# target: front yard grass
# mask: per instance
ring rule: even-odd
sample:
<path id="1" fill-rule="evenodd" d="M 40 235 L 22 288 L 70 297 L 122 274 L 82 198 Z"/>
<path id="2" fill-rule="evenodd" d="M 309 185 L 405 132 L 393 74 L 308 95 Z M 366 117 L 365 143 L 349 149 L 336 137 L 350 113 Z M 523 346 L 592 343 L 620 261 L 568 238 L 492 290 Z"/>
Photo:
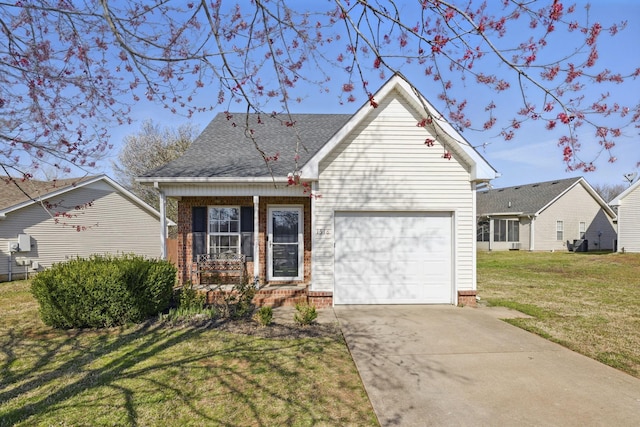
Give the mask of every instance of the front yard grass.
<path id="1" fill-rule="evenodd" d="M 29 282 L 0 283 L 0 426 L 67 425 L 154 425 L 173 426 L 232 425 L 377 425 L 376 419 L 355 367 L 341 335 L 307 338 L 285 339 L 264 338 L 227 332 L 209 327 L 171 327 L 155 322 L 142 325 L 104 330 L 56 330 L 46 326 L 39 320 L 36 303 L 29 291 Z"/>
<path id="2" fill-rule="evenodd" d="M 493 305 L 506 306 L 534 316 L 530 319 L 510 319 L 510 323 L 543 336 L 587 356 L 640 378 L 640 254 L 549 252 L 515 252 L 479 252 L 477 257 L 478 291 L 481 301 Z"/>

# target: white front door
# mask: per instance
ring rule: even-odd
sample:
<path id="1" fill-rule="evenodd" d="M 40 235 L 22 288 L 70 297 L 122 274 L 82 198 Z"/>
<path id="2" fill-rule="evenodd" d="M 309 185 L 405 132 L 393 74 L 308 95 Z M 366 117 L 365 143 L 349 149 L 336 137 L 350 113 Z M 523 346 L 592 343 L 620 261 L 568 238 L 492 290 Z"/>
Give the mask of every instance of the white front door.
<path id="1" fill-rule="evenodd" d="M 267 252 L 268 272 L 268 280 L 302 280 L 304 275 L 303 218 L 303 211 L 301 207 L 290 207 L 270 207 L 268 210 L 268 248 Z"/>

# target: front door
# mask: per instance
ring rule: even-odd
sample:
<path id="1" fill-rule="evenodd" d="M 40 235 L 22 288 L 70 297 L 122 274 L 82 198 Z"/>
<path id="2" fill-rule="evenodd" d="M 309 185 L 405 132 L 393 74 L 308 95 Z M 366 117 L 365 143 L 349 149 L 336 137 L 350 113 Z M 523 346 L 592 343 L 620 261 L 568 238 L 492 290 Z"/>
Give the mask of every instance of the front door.
<path id="1" fill-rule="evenodd" d="M 303 218 L 302 220 L 303 211 L 301 207 L 271 207 L 268 211 L 269 226 L 268 227 L 268 280 L 303 280 Z"/>

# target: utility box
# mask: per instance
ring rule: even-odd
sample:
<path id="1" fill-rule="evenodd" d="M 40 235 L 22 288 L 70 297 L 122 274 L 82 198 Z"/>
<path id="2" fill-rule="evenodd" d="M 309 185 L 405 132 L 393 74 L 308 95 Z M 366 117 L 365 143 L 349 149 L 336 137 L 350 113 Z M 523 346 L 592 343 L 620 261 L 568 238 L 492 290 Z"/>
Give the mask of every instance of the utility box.
<path id="1" fill-rule="evenodd" d="M 27 234 L 21 233 L 23 234 L 18 234 L 18 251 L 21 252 L 30 252 L 31 250 L 31 237 Z"/>

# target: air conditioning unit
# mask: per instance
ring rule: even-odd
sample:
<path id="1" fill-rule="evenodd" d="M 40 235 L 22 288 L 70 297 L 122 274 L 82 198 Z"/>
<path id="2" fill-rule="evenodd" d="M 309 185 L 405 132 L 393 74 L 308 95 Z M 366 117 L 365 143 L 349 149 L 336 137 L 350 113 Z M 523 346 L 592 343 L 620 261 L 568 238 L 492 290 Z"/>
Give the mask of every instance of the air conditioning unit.
<path id="1" fill-rule="evenodd" d="M 510 250 L 520 250 L 520 242 L 513 242 L 512 241 Z"/>

